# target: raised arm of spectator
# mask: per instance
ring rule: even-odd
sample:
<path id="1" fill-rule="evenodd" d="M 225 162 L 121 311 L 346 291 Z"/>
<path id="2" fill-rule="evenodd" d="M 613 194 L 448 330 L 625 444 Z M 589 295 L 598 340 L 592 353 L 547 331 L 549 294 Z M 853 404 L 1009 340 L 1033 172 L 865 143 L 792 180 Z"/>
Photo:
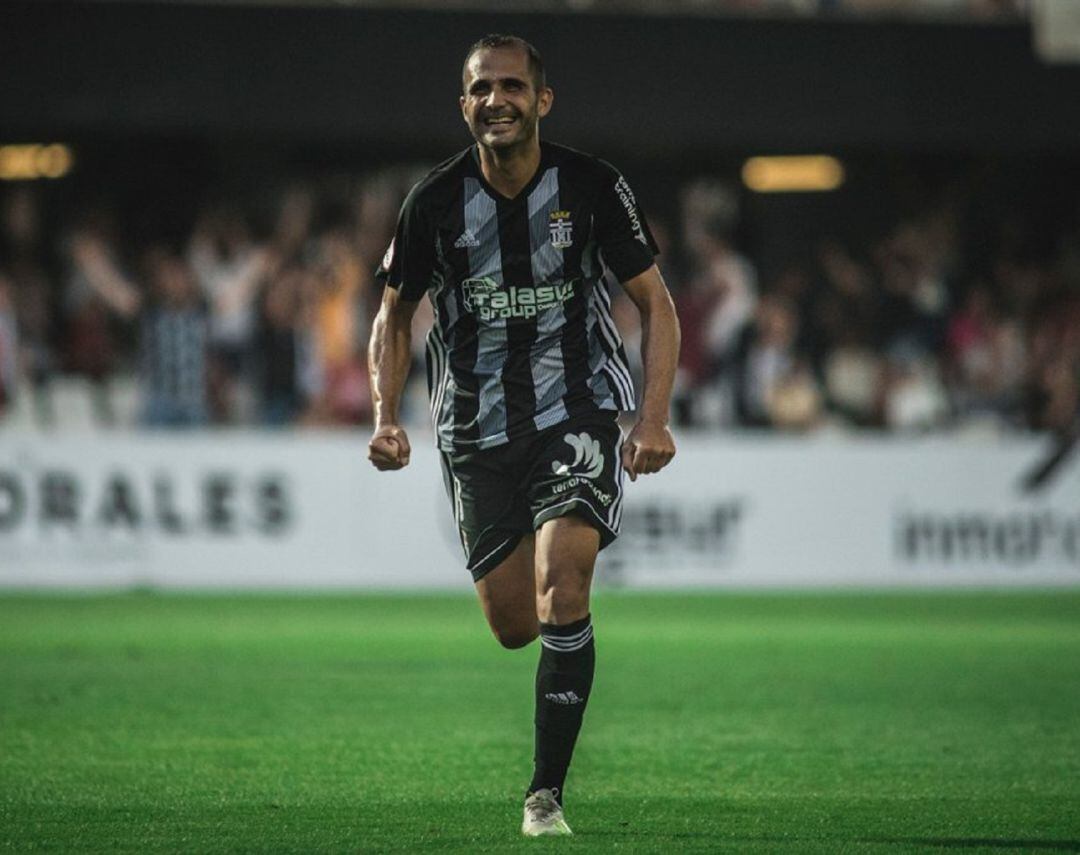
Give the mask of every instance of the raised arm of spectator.
<path id="1" fill-rule="evenodd" d="M 229 314 L 242 310 L 252 303 L 260 285 L 266 278 L 273 276 L 280 265 L 280 257 L 276 251 L 270 248 L 260 248 L 252 251 L 243 265 L 225 281 L 224 285 L 214 297 L 214 310 L 220 314 Z"/>
<path id="2" fill-rule="evenodd" d="M 252 304 L 262 283 L 277 272 L 281 263 L 280 254 L 270 246 L 252 247 L 242 264 L 229 275 L 219 280 L 216 287 L 212 288 L 207 295 L 215 315 L 229 315 L 243 310 Z M 189 242 L 187 256 L 189 263 L 203 283 L 213 282 L 218 275 L 219 265 L 215 256 L 213 231 L 205 224 L 198 225 Z"/>
<path id="3" fill-rule="evenodd" d="M 75 237 L 72 244 L 72 256 L 74 263 L 94 290 L 110 308 L 125 318 L 131 318 L 139 311 L 142 301 L 142 296 L 137 286 L 128 279 L 114 263 L 107 248 L 101 240 L 90 235 L 82 234 Z"/>

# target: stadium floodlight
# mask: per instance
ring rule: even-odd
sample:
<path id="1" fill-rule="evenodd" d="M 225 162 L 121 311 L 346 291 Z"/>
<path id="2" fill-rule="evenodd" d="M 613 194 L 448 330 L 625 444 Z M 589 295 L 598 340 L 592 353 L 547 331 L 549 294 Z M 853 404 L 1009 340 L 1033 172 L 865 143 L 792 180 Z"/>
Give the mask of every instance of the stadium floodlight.
<path id="1" fill-rule="evenodd" d="M 20 144 L 16 145 L 0 145 L 0 180 L 7 181 L 33 180 L 43 178 L 57 179 L 67 175 L 73 167 L 74 157 L 70 147 L 62 144 Z"/>
<path id="2" fill-rule="evenodd" d="M 743 165 L 742 178 L 746 187 L 754 192 L 765 193 L 806 192 L 822 192 L 834 190 L 843 184 L 845 176 L 843 165 L 836 158 L 826 155 L 799 155 L 795 156 L 759 156 L 749 158 Z"/>

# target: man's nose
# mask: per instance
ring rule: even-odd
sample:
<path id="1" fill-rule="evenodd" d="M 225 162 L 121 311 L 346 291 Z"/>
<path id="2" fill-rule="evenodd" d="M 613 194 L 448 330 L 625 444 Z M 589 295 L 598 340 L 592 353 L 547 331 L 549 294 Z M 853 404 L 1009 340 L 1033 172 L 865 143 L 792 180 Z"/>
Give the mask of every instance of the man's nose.
<path id="1" fill-rule="evenodd" d="M 485 100 L 485 106 L 489 108 L 496 107 L 506 102 L 501 87 L 495 86 L 489 92 Z"/>

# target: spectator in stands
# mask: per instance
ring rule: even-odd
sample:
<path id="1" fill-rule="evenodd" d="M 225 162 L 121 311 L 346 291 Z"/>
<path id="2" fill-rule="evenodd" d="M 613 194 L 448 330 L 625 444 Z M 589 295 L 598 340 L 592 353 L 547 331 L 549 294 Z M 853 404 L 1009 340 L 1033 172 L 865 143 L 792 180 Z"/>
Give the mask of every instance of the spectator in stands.
<path id="1" fill-rule="evenodd" d="M 214 422 L 229 423 L 249 420 L 252 401 L 252 350 L 256 324 L 256 306 L 258 291 L 280 261 L 274 248 L 255 244 L 244 216 L 236 209 L 220 207 L 206 211 L 198 218 L 187 249 L 187 260 L 197 279 L 209 311 L 209 344 L 208 367 L 210 408 Z"/>
<path id="2" fill-rule="evenodd" d="M 1030 357 L 1027 369 L 1027 421 L 1031 428 L 1062 433 L 1080 427 L 1080 329 L 1080 294 L 1075 288 L 1058 294 L 1034 322 L 1030 338 Z"/>
<path id="3" fill-rule="evenodd" d="M 0 268 L 0 421 L 4 418 L 17 393 L 19 369 L 19 350 L 14 302 L 14 289 L 12 280 Z"/>
<path id="4" fill-rule="evenodd" d="M 301 311 L 305 277 L 311 275 L 301 267 L 292 266 L 277 273 L 271 280 L 262 298 L 255 352 L 255 370 L 260 408 L 260 423 L 270 427 L 282 427 L 296 422 L 304 411 L 306 402 L 303 379 L 305 374 L 304 362 L 310 350 L 303 329 Z"/>
<path id="5" fill-rule="evenodd" d="M 9 375 L 8 402 L 10 406 L 15 396 L 25 391 L 32 395 L 32 408 L 39 424 L 49 424 L 53 420 L 48 393 L 49 383 L 57 366 L 53 348 L 55 318 L 53 307 L 54 298 L 48 266 L 40 198 L 27 186 L 17 186 L 3 197 L 0 206 L 0 268 L 7 281 L 7 301 L 14 326 L 8 336 L 14 336 L 17 330 L 18 351 L 7 353 L 8 370 L 15 370 L 15 375 Z"/>
<path id="6" fill-rule="evenodd" d="M 946 345 L 947 374 L 954 410 L 962 418 L 988 418 L 996 421 L 1015 422 L 1020 411 L 1026 362 L 1025 343 L 1020 325 L 1016 319 L 1004 315 L 998 307 L 988 285 L 977 281 L 968 291 L 958 309 L 950 318 Z"/>
<path id="7" fill-rule="evenodd" d="M 94 410 L 99 424 L 113 424 L 115 420 L 107 383 L 119 367 L 124 346 L 122 325 L 136 316 L 143 300 L 138 287 L 123 268 L 115 236 L 116 228 L 112 214 L 103 208 L 88 213 L 68 237 L 66 244 L 69 266 L 64 292 L 65 336 L 64 368 L 67 372 L 87 378 L 92 384 Z"/>
<path id="8" fill-rule="evenodd" d="M 937 349 L 943 339 L 948 309 L 948 289 L 944 266 L 945 260 L 931 237 L 929 223 L 909 221 L 900 224 L 888 237 L 877 245 L 874 252 L 881 286 L 880 325 L 880 345 L 886 352 L 893 351 L 911 354 L 924 355 Z"/>
<path id="9" fill-rule="evenodd" d="M 150 287 L 150 300 L 140 319 L 140 380 L 144 406 L 143 423 L 150 427 L 182 428 L 202 426 L 208 423 L 207 361 L 209 338 L 209 318 L 192 271 L 180 257 L 168 250 L 159 247 L 148 250 L 145 261 Z"/>
<path id="10" fill-rule="evenodd" d="M 684 238 L 691 260 L 690 288 L 704 297 L 703 342 L 707 361 L 715 365 L 731 353 L 743 328 L 753 317 L 757 296 L 757 271 L 749 259 L 735 249 L 733 236 L 739 210 L 732 191 L 724 185 L 710 182 L 696 182 L 686 189 L 684 196 Z"/>
<path id="11" fill-rule="evenodd" d="M 815 426 L 821 417 L 822 400 L 807 359 L 797 351 L 799 319 L 794 306 L 786 297 L 771 294 L 763 296 L 757 305 L 754 323 L 745 327 L 731 364 L 734 383 L 735 409 L 739 424 L 751 427 L 772 427 L 806 429 Z"/>
<path id="12" fill-rule="evenodd" d="M 315 198 L 313 189 L 303 185 L 296 185 L 285 192 L 278 210 L 273 236 L 271 241 L 275 251 L 282 263 L 304 263 L 303 255 L 310 238 L 315 214 Z"/>
<path id="13" fill-rule="evenodd" d="M 311 274 L 307 281 L 308 316 L 311 322 L 312 342 L 321 383 L 312 396 L 306 418 L 310 424 L 355 424 L 368 421 L 372 412 L 365 354 L 366 331 L 370 323 L 364 312 L 363 293 L 370 288 L 373 268 L 365 268 L 343 228 L 336 227 L 325 231 L 313 244 L 313 254 L 309 267 Z"/>
<path id="14" fill-rule="evenodd" d="M 882 393 L 883 425 L 893 431 L 926 431 L 942 426 L 949 415 L 949 403 L 936 360 L 929 355 L 918 355 L 908 352 L 895 352 L 886 364 Z"/>
<path id="15" fill-rule="evenodd" d="M 76 273 L 71 286 L 85 291 L 85 303 L 97 302 L 138 327 L 138 365 L 139 387 L 143 410 L 140 421 L 152 428 L 185 428 L 206 424 L 208 420 L 207 374 L 208 316 L 194 275 L 185 261 L 165 246 L 151 246 L 143 256 L 143 272 L 149 287 L 149 298 L 122 272 L 105 242 L 93 231 L 83 230 L 73 235 L 70 249 Z"/>
<path id="16" fill-rule="evenodd" d="M 399 170 L 388 170 L 370 177 L 359 185 L 352 199 L 354 231 L 354 244 L 357 255 L 361 258 L 365 269 L 377 267 L 394 233 L 398 211 L 403 194 L 427 172 L 423 169 L 419 175 L 399 175 Z"/>
<path id="17" fill-rule="evenodd" d="M 807 351 L 823 383 L 827 406 L 832 414 L 851 424 L 869 426 L 880 424 L 883 401 L 882 392 L 885 367 L 882 355 L 875 345 L 879 334 L 881 301 L 871 268 L 857 258 L 837 240 L 826 240 L 818 247 L 816 260 L 820 279 L 805 317 L 809 329 L 805 339 Z"/>
<path id="18" fill-rule="evenodd" d="M 676 290 L 674 299 L 682 328 L 682 343 L 680 357 L 680 379 L 686 390 L 674 400 L 676 409 L 686 412 L 693 423 L 715 423 L 726 420 L 728 390 L 724 387 L 724 371 L 733 356 L 741 334 L 753 318 L 757 297 L 757 275 L 753 264 L 734 247 L 733 236 L 739 210 L 734 194 L 724 183 L 699 179 L 686 187 L 681 194 L 683 239 L 686 262 L 685 286 Z"/>
<path id="19" fill-rule="evenodd" d="M 841 11 L 854 15 L 905 15 L 913 17 L 983 18 L 1020 19 L 1029 8 L 1031 0 L 816 0 L 816 4 L 821 11 Z M 805 4 L 813 8 L 814 0 Z M 781 0 L 772 0 L 778 4 Z"/>

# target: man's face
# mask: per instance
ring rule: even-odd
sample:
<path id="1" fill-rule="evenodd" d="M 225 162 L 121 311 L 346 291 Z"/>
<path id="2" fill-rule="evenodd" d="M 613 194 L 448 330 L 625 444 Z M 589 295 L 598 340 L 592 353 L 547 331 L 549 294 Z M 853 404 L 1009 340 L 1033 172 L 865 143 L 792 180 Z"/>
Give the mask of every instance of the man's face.
<path id="1" fill-rule="evenodd" d="M 537 91 L 530 71 L 526 51 L 509 47 L 477 50 L 467 61 L 463 79 L 464 93 L 460 100 L 463 116 L 472 134 L 481 146 L 504 151 L 536 137 L 539 119 L 549 112 L 554 96 L 548 86 Z"/>

